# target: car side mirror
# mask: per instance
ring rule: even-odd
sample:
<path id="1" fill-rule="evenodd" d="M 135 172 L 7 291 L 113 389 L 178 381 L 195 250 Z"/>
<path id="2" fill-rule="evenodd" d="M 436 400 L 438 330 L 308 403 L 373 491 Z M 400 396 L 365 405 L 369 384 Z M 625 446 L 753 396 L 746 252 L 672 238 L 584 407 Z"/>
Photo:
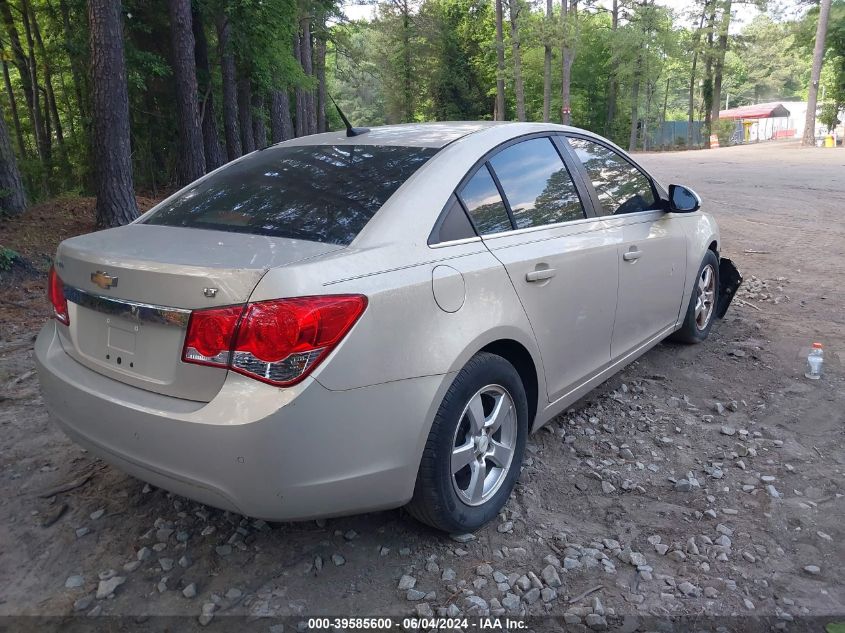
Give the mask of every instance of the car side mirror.
<path id="1" fill-rule="evenodd" d="M 669 187 L 669 202 L 668 207 L 670 212 L 689 213 L 697 211 L 701 205 L 701 198 L 691 189 L 682 185 L 671 184 Z"/>

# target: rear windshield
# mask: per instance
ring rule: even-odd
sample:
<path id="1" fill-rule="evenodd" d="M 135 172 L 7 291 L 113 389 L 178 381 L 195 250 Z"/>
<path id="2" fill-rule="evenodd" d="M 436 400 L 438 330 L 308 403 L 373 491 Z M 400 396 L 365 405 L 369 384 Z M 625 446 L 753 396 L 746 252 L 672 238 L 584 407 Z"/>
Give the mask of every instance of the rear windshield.
<path id="1" fill-rule="evenodd" d="M 148 224 L 197 228 L 274 236 L 345 245 L 350 243 L 389 197 L 422 165 L 437 152 L 436 148 L 393 146 L 335 145 L 271 147 L 226 168 L 192 187 L 164 205 L 144 221 Z"/>

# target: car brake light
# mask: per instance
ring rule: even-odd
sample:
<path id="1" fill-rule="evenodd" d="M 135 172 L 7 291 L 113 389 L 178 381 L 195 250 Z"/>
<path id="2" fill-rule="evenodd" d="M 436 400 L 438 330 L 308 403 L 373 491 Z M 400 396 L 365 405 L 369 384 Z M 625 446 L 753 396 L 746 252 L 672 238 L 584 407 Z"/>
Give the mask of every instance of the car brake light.
<path id="1" fill-rule="evenodd" d="M 226 367 L 229 363 L 231 355 L 232 339 L 239 320 L 244 310 L 244 305 L 228 306 L 228 307 L 194 311 L 191 313 L 183 353 L 183 361 L 207 365 Z"/>
<path id="2" fill-rule="evenodd" d="M 182 358 L 186 362 L 225 367 L 270 384 L 288 386 L 304 379 L 330 352 L 345 336 L 363 312 L 368 301 L 363 295 L 329 295 L 325 296 L 302 297 L 250 303 L 245 306 L 236 306 L 193 311 L 190 318 Z"/>
<path id="3" fill-rule="evenodd" d="M 67 301 L 64 294 L 63 283 L 56 272 L 55 267 L 51 266 L 48 277 L 48 296 L 53 309 L 53 317 L 60 322 L 69 326 L 69 318 Z"/>

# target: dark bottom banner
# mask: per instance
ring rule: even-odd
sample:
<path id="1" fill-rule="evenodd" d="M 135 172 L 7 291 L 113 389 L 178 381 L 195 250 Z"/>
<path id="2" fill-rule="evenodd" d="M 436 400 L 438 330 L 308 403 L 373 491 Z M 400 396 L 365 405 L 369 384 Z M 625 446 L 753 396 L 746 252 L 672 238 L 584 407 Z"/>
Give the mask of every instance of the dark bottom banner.
<path id="1" fill-rule="evenodd" d="M 567 622 L 563 617 L 479 617 L 433 618 L 381 616 L 334 616 L 275 618 L 253 618 L 219 615 L 213 617 L 151 616 L 50 617 L 44 616 L 0 616 L 0 633 L 53 633 L 123 632 L 180 633 L 186 631 L 259 631 L 267 633 L 285 633 L 379 631 L 473 631 L 542 633 L 549 632 L 591 633 L 596 630 L 611 633 L 757 633 L 780 631 L 802 633 L 845 633 L 845 616 L 806 617 L 762 616 L 757 617 L 695 616 L 668 618 L 622 616 L 598 622 L 578 623 Z"/>

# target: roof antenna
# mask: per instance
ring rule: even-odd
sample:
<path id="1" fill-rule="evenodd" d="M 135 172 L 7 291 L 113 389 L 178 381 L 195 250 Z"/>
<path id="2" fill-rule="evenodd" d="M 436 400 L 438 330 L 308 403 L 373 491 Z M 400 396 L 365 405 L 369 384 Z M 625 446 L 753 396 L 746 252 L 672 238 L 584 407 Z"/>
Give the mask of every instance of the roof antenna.
<path id="1" fill-rule="evenodd" d="M 348 119 L 342 111 L 337 103 L 329 93 L 329 96 L 346 128 L 346 137 L 354 137 L 369 132 L 371 129 L 363 127 L 359 128 L 353 127 Z"/>

